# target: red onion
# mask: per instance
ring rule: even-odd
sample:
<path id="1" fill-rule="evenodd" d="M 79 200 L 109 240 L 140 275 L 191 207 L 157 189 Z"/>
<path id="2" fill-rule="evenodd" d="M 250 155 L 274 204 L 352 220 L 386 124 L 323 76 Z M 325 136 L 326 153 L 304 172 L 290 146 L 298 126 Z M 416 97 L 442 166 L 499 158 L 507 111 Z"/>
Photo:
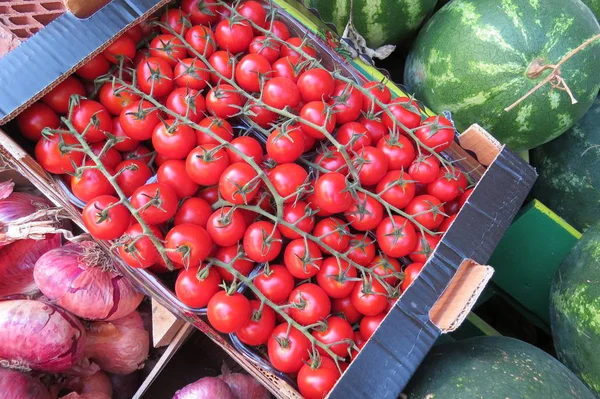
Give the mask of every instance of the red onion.
<path id="1" fill-rule="evenodd" d="M 33 272 L 35 264 L 39 257 L 50 250 L 60 246 L 60 235 L 54 233 L 43 240 L 24 239 L 16 241 L 0 248 L 0 298 L 15 295 L 23 295 L 30 296 L 35 294 L 39 291 L 33 277 Z"/>
<path id="2" fill-rule="evenodd" d="M 81 394 L 75 393 L 77 392 L 73 392 L 65 396 L 63 396 L 59 399 L 111 399 L 111 396 L 107 395 L 106 393 L 100 392 L 89 392 Z"/>
<path id="3" fill-rule="evenodd" d="M 125 375 L 111 374 L 108 375 L 112 383 L 113 391 L 113 399 L 131 399 L 134 395 L 140 385 L 140 372 L 135 372 L 130 374 Z"/>
<path id="4" fill-rule="evenodd" d="M 2 399 L 50 399 L 52 398 L 45 386 L 37 379 L 28 374 L 6 369 L 0 369 L 0 391 Z"/>
<path id="5" fill-rule="evenodd" d="M 128 280 L 116 272 L 114 264 L 110 258 L 103 252 L 97 244 L 91 241 L 86 241 L 79 243 L 71 243 L 59 248 L 54 249 L 41 256 L 35 266 L 34 275 L 35 281 L 42 293 L 55 303 L 65 309 L 82 318 L 94 320 L 113 320 L 124 317 L 136 309 L 143 299 L 143 295 L 134 288 Z"/>
<path id="6" fill-rule="evenodd" d="M 270 399 L 271 396 L 267 389 L 260 384 L 256 379 L 249 375 L 240 373 L 231 373 L 229 369 L 223 364 L 222 371 L 222 375 L 218 377 L 224 381 L 230 388 L 234 395 L 238 399 Z"/>
<path id="7" fill-rule="evenodd" d="M 109 322 L 96 322 L 91 324 L 88 330 L 87 341 L 85 352 L 86 356 L 96 363 L 106 372 L 117 374 L 128 374 L 142 368 L 144 360 L 148 357 L 150 341 L 149 333 L 144 329 L 142 319 L 138 312 L 134 311 L 125 317 Z"/>
<path id="8" fill-rule="evenodd" d="M 100 392 L 112 397 L 113 391 L 112 384 L 108 376 L 103 371 L 99 371 L 90 376 L 82 376 L 72 377 L 67 380 L 65 384 L 65 388 L 77 392 L 78 394 L 82 394 L 92 392 Z"/>
<path id="9" fill-rule="evenodd" d="M 237 397 L 226 383 L 217 377 L 205 377 L 184 387 L 176 392 L 173 399 L 213 399 L 217 398 L 222 399 L 237 399 Z"/>
<path id="10" fill-rule="evenodd" d="M 67 312 L 53 305 L 31 300 L 9 300 L 0 302 L 0 358 L 11 367 L 24 367 L 36 370 L 51 372 L 59 372 L 68 370 L 80 361 L 83 356 L 86 334 L 82 324 L 73 316 Z"/>

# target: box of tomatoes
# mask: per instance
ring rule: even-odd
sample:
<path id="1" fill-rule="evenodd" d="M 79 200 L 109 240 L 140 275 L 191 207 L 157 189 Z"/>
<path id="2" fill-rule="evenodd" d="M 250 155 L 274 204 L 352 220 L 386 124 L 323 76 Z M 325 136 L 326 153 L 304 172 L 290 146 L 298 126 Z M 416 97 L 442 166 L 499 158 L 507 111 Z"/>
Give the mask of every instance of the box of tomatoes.
<path id="1" fill-rule="evenodd" d="M 31 70 L 44 70 L 43 60 L 63 51 L 64 64 L 20 91 L 17 83 L 7 84 L 14 98 L 0 100 L 4 120 L 17 115 L 0 136 L 1 154 L 119 261 L 122 272 L 173 313 L 197 326 L 279 398 L 397 397 L 437 338 L 460 325 L 494 271 L 485 264 L 537 177 L 532 168 L 475 124 L 465 132 L 456 132 L 449 117 L 432 114 L 371 66 L 348 56 L 337 36 L 286 0 L 259 1 L 183 0 L 159 10 L 141 29 L 128 18 L 136 6 L 149 6 L 149 1 L 131 1 L 114 8 L 115 1 L 106 6 L 122 18 L 118 36 L 101 39 L 87 55 L 70 57 L 68 46 L 39 55 Z M 104 38 L 114 26 L 93 17 L 85 21 L 88 31 Z M 20 46 L 23 55 L 33 50 L 33 37 Z M 52 25 L 38 33 L 37 46 Z M 94 66 L 108 61 L 107 72 Z M 59 69 L 62 82 L 54 87 Z"/>

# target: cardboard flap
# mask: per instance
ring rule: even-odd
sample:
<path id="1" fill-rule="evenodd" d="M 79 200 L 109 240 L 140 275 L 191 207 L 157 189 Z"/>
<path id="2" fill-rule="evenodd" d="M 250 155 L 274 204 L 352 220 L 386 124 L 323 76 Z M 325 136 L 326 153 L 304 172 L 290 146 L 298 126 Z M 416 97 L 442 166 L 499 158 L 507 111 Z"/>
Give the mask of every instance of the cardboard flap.
<path id="1" fill-rule="evenodd" d="M 430 310 L 429 315 L 431 321 L 444 333 L 452 332 L 461 325 L 485 287 L 487 283 L 491 278 L 494 272 L 493 268 L 489 266 L 483 266 L 470 259 L 465 259 L 458 268 L 456 273 L 441 296 Z"/>
<path id="2" fill-rule="evenodd" d="M 459 135 L 458 139 L 460 144 L 464 149 L 469 150 L 476 154 L 478 161 L 483 165 L 487 166 L 491 164 L 496 157 L 497 157 L 503 146 L 492 136 L 480 126 L 477 124 L 472 124 L 466 131 Z"/>
<path id="3" fill-rule="evenodd" d="M 79 18 L 86 18 L 90 16 L 96 12 L 101 8 L 110 2 L 112 0 L 62 0 L 68 10 L 73 14 Z"/>

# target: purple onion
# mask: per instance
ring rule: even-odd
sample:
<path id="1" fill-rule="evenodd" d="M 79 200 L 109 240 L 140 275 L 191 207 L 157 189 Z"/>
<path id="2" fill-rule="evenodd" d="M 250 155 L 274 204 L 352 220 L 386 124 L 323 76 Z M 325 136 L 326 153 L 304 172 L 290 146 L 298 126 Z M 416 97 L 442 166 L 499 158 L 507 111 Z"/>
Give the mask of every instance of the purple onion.
<path id="1" fill-rule="evenodd" d="M 4 369 L 0 368 L 0 391 L 2 394 L 2 399 L 50 399 L 52 398 L 45 386 L 37 379 L 28 374 L 12 370 Z"/>

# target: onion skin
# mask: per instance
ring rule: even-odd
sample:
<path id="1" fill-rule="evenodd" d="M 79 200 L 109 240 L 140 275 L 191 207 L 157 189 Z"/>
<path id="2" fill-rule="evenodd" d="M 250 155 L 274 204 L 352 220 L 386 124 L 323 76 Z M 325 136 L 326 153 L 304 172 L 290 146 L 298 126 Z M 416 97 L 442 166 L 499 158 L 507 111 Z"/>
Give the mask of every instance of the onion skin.
<path id="1" fill-rule="evenodd" d="M 9 300 L 0 302 L 0 357 L 12 366 L 21 366 L 36 370 L 54 373 L 68 370 L 82 359 L 86 338 L 85 329 L 79 320 L 67 312 L 53 305 L 33 300 Z"/>
<path id="2" fill-rule="evenodd" d="M 237 398 L 227 384 L 218 377 L 205 377 L 184 387 L 176 392 L 173 398 L 174 399 L 238 399 Z"/>
<path id="3" fill-rule="evenodd" d="M 103 393 L 112 398 L 113 392 L 112 384 L 108 376 L 103 371 L 98 371 L 90 376 L 79 376 L 70 378 L 65 384 L 65 388 L 72 390 L 80 394 L 95 392 Z"/>
<path id="4" fill-rule="evenodd" d="M 21 192 L 13 192 L 14 184 L 12 181 L 9 181 L 0 183 L 0 225 L 7 223 L 32 214 L 39 210 L 52 206 L 50 202 L 44 198 Z"/>
<path id="5" fill-rule="evenodd" d="M 47 252 L 38 259 L 34 271 L 35 282 L 43 294 L 56 304 L 81 318 L 92 320 L 114 320 L 124 317 L 136 309 L 143 299 L 143 295 L 134 288 L 128 280 L 114 270 L 114 265 L 95 243 L 88 241 L 78 243 L 71 243 Z"/>
<path id="6" fill-rule="evenodd" d="M 73 392 L 65 396 L 63 396 L 59 399 L 111 399 L 111 396 L 107 395 L 106 393 L 100 392 L 89 392 L 81 394 L 75 393 L 77 392 Z"/>
<path id="7" fill-rule="evenodd" d="M 40 381 L 28 374 L 12 370 L 4 369 L 0 369 L 0 391 L 2 394 L 2 399 L 53 399 L 44 385 Z"/>
<path id="8" fill-rule="evenodd" d="M 144 328 L 142 319 L 138 312 L 135 311 L 124 317 L 110 322 L 95 322 L 90 325 L 87 335 L 87 342 L 84 354 L 100 366 L 104 371 L 115 374 L 129 374 L 143 367 L 144 362 L 149 353 L 150 341 L 149 333 Z"/>
<path id="9" fill-rule="evenodd" d="M 29 239 L 16 241 L 0 248 L 0 298 L 16 295 L 34 296 L 39 290 L 34 280 L 33 272 L 36 261 L 45 253 L 60 246 L 61 237 L 57 234 L 47 236 L 45 240 L 37 240 Z"/>
<path id="10" fill-rule="evenodd" d="M 231 373 L 228 368 L 224 365 L 222 369 L 222 375 L 218 377 L 228 385 L 237 399 L 270 399 L 271 396 L 268 390 L 259 383 L 256 379 L 249 375 L 240 373 Z"/>

